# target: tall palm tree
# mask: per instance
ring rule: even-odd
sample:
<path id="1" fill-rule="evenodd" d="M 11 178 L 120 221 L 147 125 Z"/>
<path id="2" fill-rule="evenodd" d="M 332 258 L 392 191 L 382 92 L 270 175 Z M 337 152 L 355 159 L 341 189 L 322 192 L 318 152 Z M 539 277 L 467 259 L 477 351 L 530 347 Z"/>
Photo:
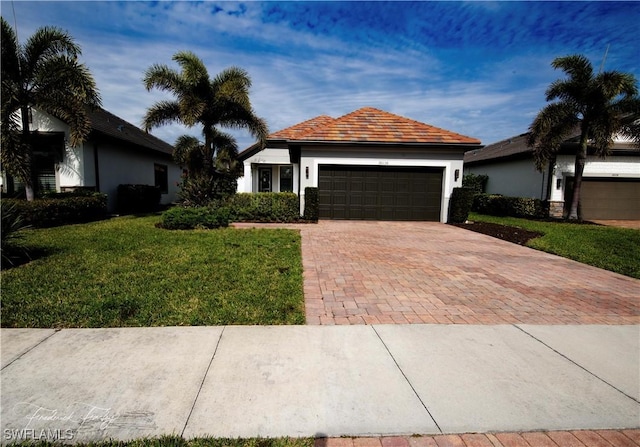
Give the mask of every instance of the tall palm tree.
<path id="1" fill-rule="evenodd" d="M 581 185 L 588 147 L 592 147 L 596 155 L 603 157 L 607 155 L 613 143 L 614 136 L 618 135 L 632 139 L 636 144 L 640 145 L 640 103 L 636 78 L 631 74 L 614 71 L 601 72 L 594 75 L 592 65 L 583 55 L 573 55 L 554 59 L 552 66 L 556 69 L 562 69 L 569 78 L 554 81 L 546 91 L 546 101 L 555 101 L 545 106 L 538 114 L 529 128 L 528 145 L 533 147 L 536 164 L 539 170 L 548 162 L 554 158 L 561 146 L 569 137 L 579 134 L 579 143 L 576 151 L 573 196 L 568 219 L 578 219 Z"/>
<path id="2" fill-rule="evenodd" d="M 40 27 L 22 46 L 18 41 L 17 35 L 5 19 L 1 17 L 1 108 L 2 152 L 1 161 L 5 171 L 15 176 L 25 185 L 27 200 L 33 200 L 34 196 L 33 150 L 29 117 L 32 106 L 52 115 L 69 125 L 71 146 L 75 146 L 81 143 L 91 130 L 91 126 L 87 108 L 99 107 L 101 101 L 93 77 L 86 66 L 77 61 L 82 51 L 70 35 L 64 31 L 53 27 Z"/>
<path id="3" fill-rule="evenodd" d="M 264 145 L 268 132 L 265 121 L 255 115 L 250 102 L 249 93 L 251 82 L 247 72 L 237 67 L 226 68 L 211 80 L 202 60 L 191 52 L 183 51 L 175 54 L 172 59 L 182 68 L 180 72 L 163 65 L 155 64 L 145 72 L 144 83 L 148 91 L 154 88 L 172 93 L 176 99 L 169 101 L 159 101 L 149 108 L 143 120 L 143 127 L 148 131 L 155 127 L 176 122 L 181 123 L 188 127 L 201 126 L 204 139 L 204 145 L 193 144 L 182 147 L 182 151 L 189 147 L 200 152 L 203 173 L 213 173 L 221 167 L 216 165 L 216 158 L 226 158 L 231 162 L 237 154 L 237 145 L 230 143 L 228 135 L 221 132 L 218 127 L 247 130 Z M 232 167 L 230 162 L 227 170 Z"/>

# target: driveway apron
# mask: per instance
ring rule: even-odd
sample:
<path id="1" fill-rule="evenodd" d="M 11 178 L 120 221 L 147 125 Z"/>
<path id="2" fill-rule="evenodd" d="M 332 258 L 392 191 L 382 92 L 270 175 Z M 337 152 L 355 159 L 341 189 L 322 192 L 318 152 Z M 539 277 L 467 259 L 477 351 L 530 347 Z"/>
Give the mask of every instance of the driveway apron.
<path id="1" fill-rule="evenodd" d="M 441 223 L 406 222 L 321 221 L 316 225 L 297 225 L 301 232 L 307 324 L 455 323 L 471 324 L 640 324 L 640 281 L 563 258 Z"/>

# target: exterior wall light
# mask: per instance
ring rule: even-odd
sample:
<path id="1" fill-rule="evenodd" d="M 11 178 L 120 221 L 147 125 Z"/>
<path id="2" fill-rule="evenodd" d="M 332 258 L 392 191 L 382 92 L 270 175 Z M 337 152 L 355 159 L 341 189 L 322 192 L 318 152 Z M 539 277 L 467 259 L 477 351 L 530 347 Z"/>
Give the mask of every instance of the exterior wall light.
<path id="1" fill-rule="evenodd" d="M 306 179 L 309 179 L 309 167 L 307 167 L 309 166 L 305 167 L 305 175 Z"/>
<path id="2" fill-rule="evenodd" d="M 556 189 L 559 190 L 562 188 L 562 178 L 557 178 L 556 181 Z"/>
<path id="3" fill-rule="evenodd" d="M 457 182 L 460 176 L 460 170 L 458 169 L 456 169 L 454 173 L 454 181 Z"/>

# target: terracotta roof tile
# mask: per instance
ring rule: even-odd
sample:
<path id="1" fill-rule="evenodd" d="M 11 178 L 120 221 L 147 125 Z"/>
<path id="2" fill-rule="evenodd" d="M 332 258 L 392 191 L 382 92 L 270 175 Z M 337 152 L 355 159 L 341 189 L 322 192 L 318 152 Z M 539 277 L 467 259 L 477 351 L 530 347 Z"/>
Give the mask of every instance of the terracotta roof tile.
<path id="1" fill-rule="evenodd" d="M 316 117 L 279 131 L 269 135 L 268 139 L 298 139 L 311 132 L 315 129 L 320 127 L 325 126 L 334 121 L 334 118 L 326 115 L 322 115 Z"/>
<path id="2" fill-rule="evenodd" d="M 441 144 L 480 144 L 479 140 L 377 109 L 370 107 L 365 107 L 338 118 L 318 123 L 308 132 L 297 135 L 291 139 L 309 141 L 355 142 L 405 143 Z M 302 123 L 294 127 L 295 128 L 306 123 Z"/>

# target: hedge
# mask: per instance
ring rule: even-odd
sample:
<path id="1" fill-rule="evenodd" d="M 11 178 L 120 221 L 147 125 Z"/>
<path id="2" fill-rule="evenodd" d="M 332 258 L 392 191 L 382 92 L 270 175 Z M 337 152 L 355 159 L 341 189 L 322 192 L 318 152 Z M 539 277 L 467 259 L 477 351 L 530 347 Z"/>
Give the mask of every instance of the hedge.
<path id="1" fill-rule="evenodd" d="M 159 227 L 171 230 L 208 229 L 213 229 L 223 227 L 227 227 L 229 223 L 229 209 L 225 207 L 216 208 L 206 207 L 175 207 L 166 211 L 162 214 L 161 221 L 158 225 Z"/>
<path id="2" fill-rule="evenodd" d="M 267 222 L 277 222 L 281 223 L 290 222 L 295 222 L 300 220 L 299 206 L 299 198 L 295 193 L 289 192 L 283 192 L 279 193 L 239 193 L 234 195 L 228 200 L 227 205 L 230 208 L 231 220 L 236 221 Z"/>
<path id="3" fill-rule="evenodd" d="M 303 216 L 305 220 L 313 222 L 317 222 L 319 218 L 319 208 L 318 187 L 305 187 L 305 201 L 304 214 Z"/>
<path id="4" fill-rule="evenodd" d="M 94 193 L 78 195 L 71 193 L 50 194 L 48 198 L 36 199 L 32 201 L 28 201 L 21 199 L 1 199 L 5 203 L 14 205 L 22 217 L 24 224 L 34 227 L 51 227 L 69 224 L 89 222 L 106 218 L 107 214 L 107 195 L 100 193 Z"/>
<path id="5" fill-rule="evenodd" d="M 464 175 L 462 182 L 462 186 L 474 189 L 476 193 L 484 193 L 489 177 L 483 174 L 478 175 L 472 173 Z"/>
<path id="6" fill-rule="evenodd" d="M 457 187 L 453 189 L 449 205 L 449 210 L 448 223 L 462 223 L 466 222 L 473 203 L 476 192 L 475 188 L 465 187 Z"/>
<path id="7" fill-rule="evenodd" d="M 548 217 L 548 203 L 538 199 L 487 194 L 477 194 L 474 199 L 472 209 L 476 213 L 498 216 L 505 216 L 531 218 L 544 218 Z"/>
<path id="8" fill-rule="evenodd" d="M 117 189 L 117 208 L 119 213 L 124 214 L 131 214 L 153 212 L 158 210 L 161 198 L 161 192 L 159 187 L 151 185 L 129 184 L 120 184 Z"/>

